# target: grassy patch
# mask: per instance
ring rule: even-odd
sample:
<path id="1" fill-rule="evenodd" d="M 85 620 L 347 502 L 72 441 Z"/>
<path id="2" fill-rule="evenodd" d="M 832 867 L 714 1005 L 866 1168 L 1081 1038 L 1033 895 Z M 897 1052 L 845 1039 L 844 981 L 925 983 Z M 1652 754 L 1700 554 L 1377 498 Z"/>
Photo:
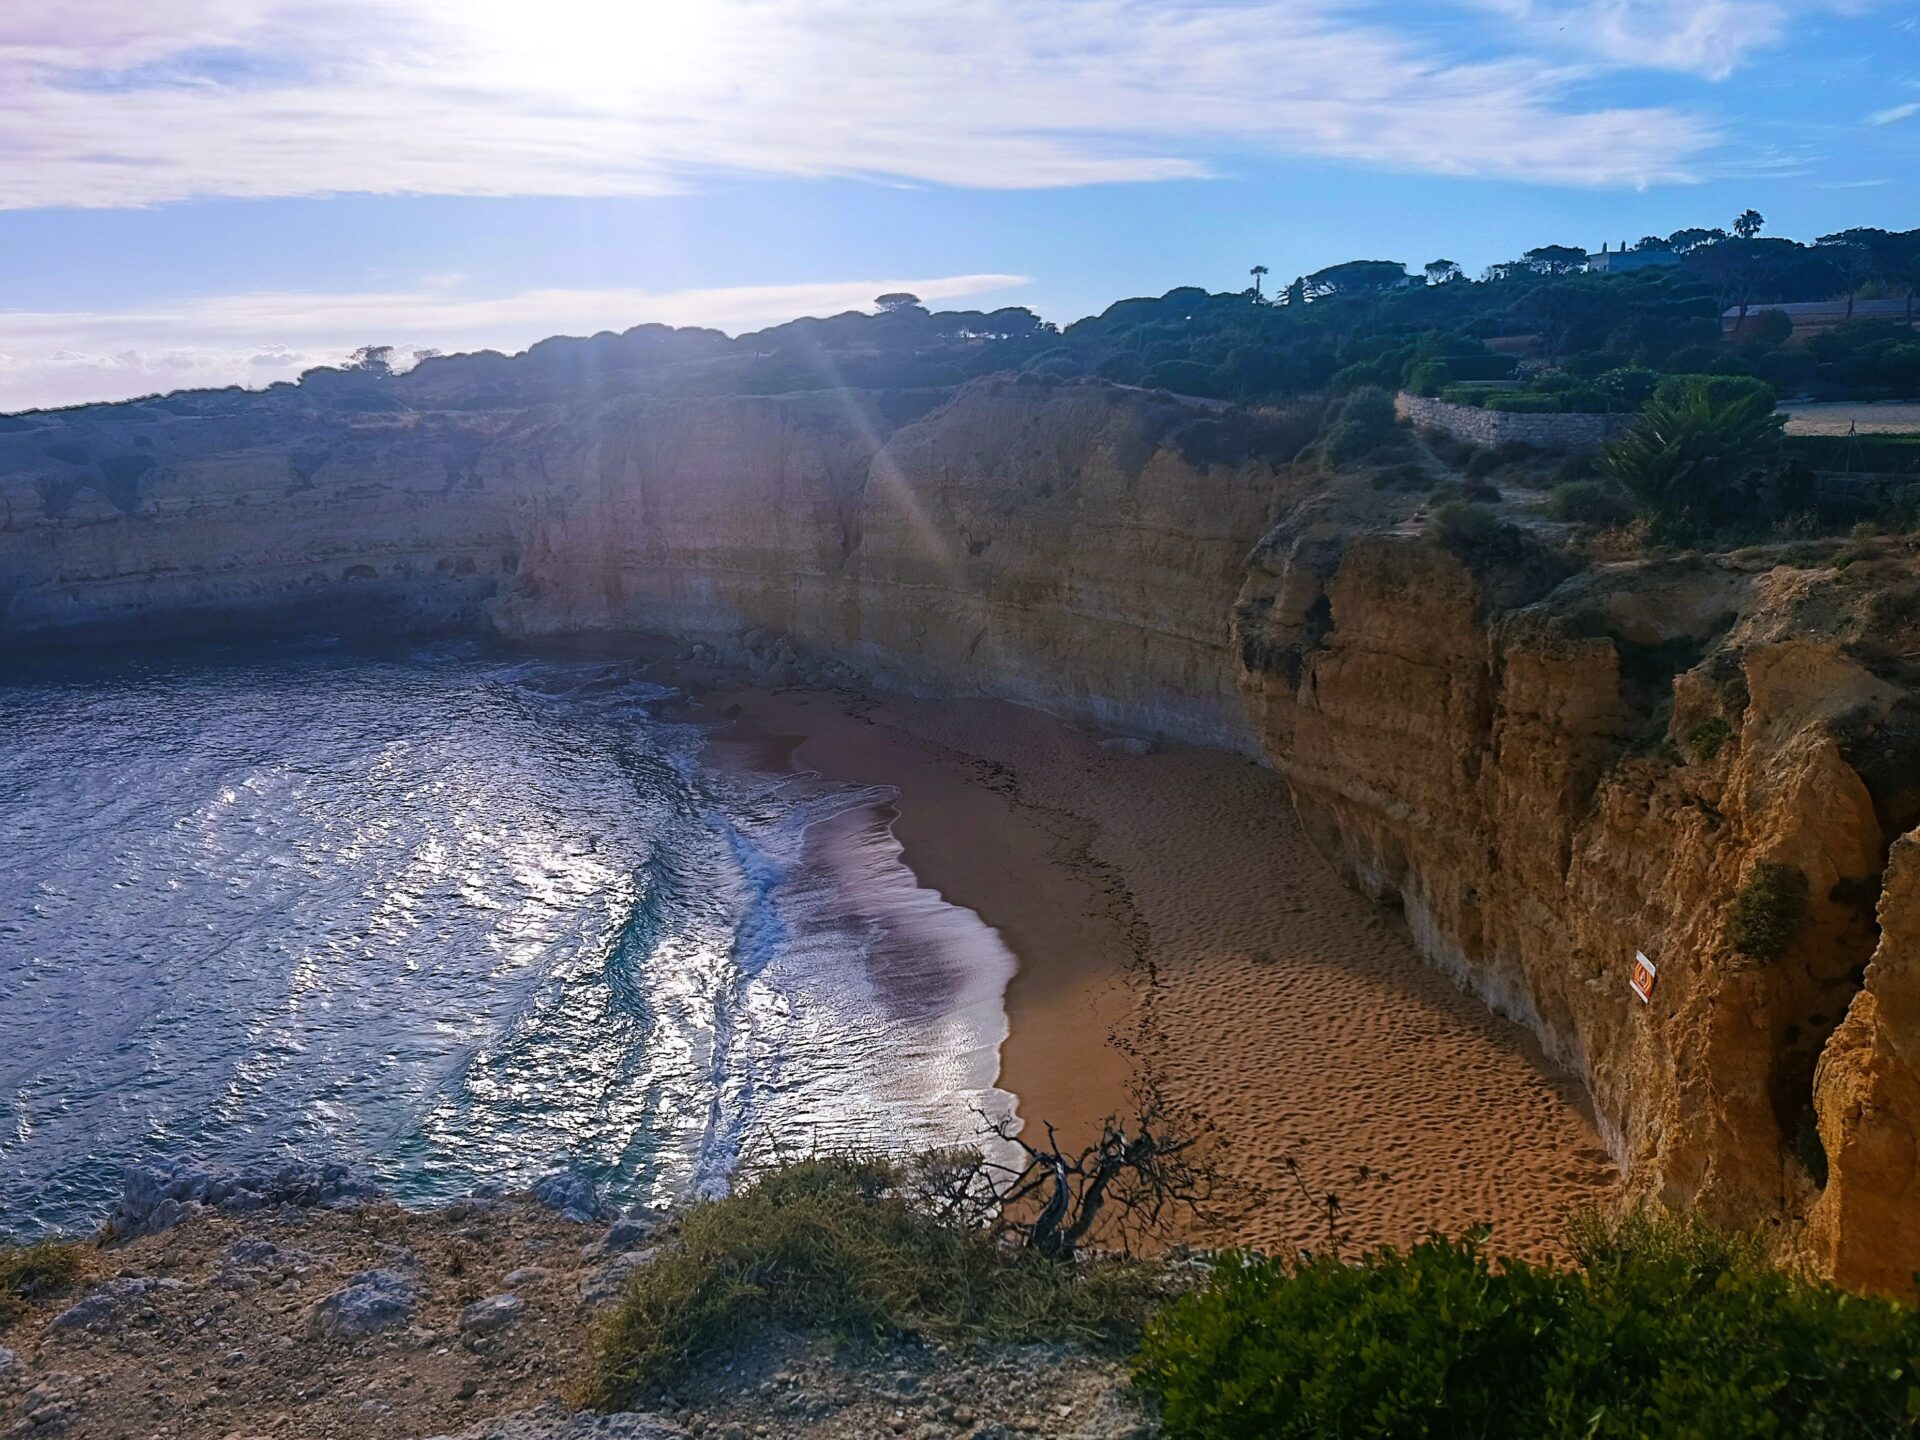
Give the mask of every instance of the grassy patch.
<path id="1" fill-rule="evenodd" d="M 0 1329 L 25 1314 L 31 1301 L 63 1291 L 75 1283 L 86 1270 L 83 1248 L 75 1243 L 49 1240 L 27 1246 L 0 1248 Z"/>
<path id="2" fill-rule="evenodd" d="M 586 1400 L 604 1409 L 625 1405 L 672 1382 L 688 1366 L 775 1327 L 856 1341 L 912 1332 L 946 1341 L 1067 1339 L 1126 1344 L 1138 1335 L 1164 1289 L 1151 1266 L 1106 1259 L 1061 1264 L 999 1242 L 991 1231 L 927 1204 L 916 1166 L 873 1158 L 841 1157 L 798 1161 L 767 1172 L 731 1195 L 690 1209 L 658 1259 L 637 1273 L 623 1302 L 597 1339 Z"/>
<path id="3" fill-rule="evenodd" d="M 1687 738 L 1686 745 L 1688 753 L 1697 763 L 1705 763 L 1714 759 L 1733 734 L 1731 725 L 1724 718 L 1712 717 L 1694 728 Z"/>
<path id="4" fill-rule="evenodd" d="M 1807 890 L 1806 876 L 1793 867 L 1771 861 L 1757 864 L 1747 880 L 1736 893 L 1728 911 L 1728 938 L 1737 952 L 1757 960 L 1770 961 L 1780 958 L 1791 944 L 1804 920 Z"/>
<path id="5" fill-rule="evenodd" d="M 1905 1305 L 1798 1280 L 1770 1266 L 1754 1240 L 1721 1236 L 1696 1223 L 1635 1217 L 1615 1225 L 1589 1218 L 1572 1235 L 1579 1270 L 1492 1258 L 1481 1235 L 1373 1251 L 1354 1265 L 1328 1255 L 1229 1263 L 1204 1290 L 1171 1302 L 1153 1322 L 1138 1358 L 1137 1376 L 1162 1397 L 1170 1440 L 1287 1440 L 1291 1437 L 1473 1436 L 1485 1440 L 1597 1437 L 1841 1436 L 1910 1434 L 1920 1410 L 1920 1313 Z"/>

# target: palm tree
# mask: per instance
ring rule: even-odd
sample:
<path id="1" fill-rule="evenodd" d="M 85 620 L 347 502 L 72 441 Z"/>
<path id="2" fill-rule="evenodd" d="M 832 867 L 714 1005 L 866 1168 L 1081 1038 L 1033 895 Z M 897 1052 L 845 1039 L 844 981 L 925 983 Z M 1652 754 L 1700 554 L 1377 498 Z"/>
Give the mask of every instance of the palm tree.
<path id="1" fill-rule="evenodd" d="M 1261 291 L 1262 277 L 1269 273 L 1268 267 L 1257 263 L 1249 272 L 1254 282 L 1253 288 L 1256 299 L 1261 298 Z"/>
<path id="2" fill-rule="evenodd" d="M 1650 515 L 1656 540 L 1687 541 L 1704 530 L 1758 515 L 1762 484 L 1779 456 L 1784 417 L 1775 413 L 1771 395 L 1754 391 L 1717 402 L 1710 386 L 1697 380 L 1676 397 L 1657 395 L 1649 401 L 1632 429 L 1602 451 L 1600 470 L 1641 501 Z"/>
<path id="3" fill-rule="evenodd" d="M 1749 208 L 1736 218 L 1733 225 L 1734 232 L 1742 239 L 1751 239 L 1758 234 L 1765 224 L 1765 219 L 1757 210 Z"/>

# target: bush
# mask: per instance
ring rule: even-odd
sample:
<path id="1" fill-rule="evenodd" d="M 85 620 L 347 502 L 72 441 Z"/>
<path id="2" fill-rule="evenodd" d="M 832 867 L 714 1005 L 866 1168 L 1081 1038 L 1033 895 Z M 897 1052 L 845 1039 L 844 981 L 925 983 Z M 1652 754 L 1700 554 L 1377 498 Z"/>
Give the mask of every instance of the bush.
<path id="1" fill-rule="evenodd" d="M 1439 398 L 1445 402 L 1483 409 L 1491 396 L 1524 393 L 1523 388 L 1516 383 L 1479 383 L 1449 384 L 1441 390 Z"/>
<path id="2" fill-rule="evenodd" d="M 1687 737 L 1687 751 L 1696 762 L 1704 763 L 1714 759 L 1733 734 L 1731 725 L 1724 718 L 1712 717 L 1695 728 Z"/>
<path id="3" fill-rule="evenodd" d="M 1331 1256 L 1227 1261 L 1204 1290 L 1174 1301 L 1152 1322 L 1136 1363 L 1137 1379 L 1161 1396 L 1169 1440 L 1286 1440 L 1291 1437 L 1475 1436 L 1490 1439 L 1907 1435 L 1920 1408 L 1920 1316 L 1909 1306 L 1804 1282 L 1768 1266 L 1754 1241 L 1720 1236 L 1694 1223 L 1633 1218 L 1614 1226 L 1590 1219 L 1575 1227 L 1579 1271 L 1490 1259 L 1482 1235 L 1371 1252 L 1354 1265 Z"/>
<path id="4" fill-rule="evenodd" d="M 1500 468 L 1503 462 L 1500 456 L 1494 451 L 1476 449 L 1468 457 L 1464 470 L 1467 477 L 1474 479 L 1486 478 Z"/>
<path id="5" fill-rule="evenodd" d="M 68 1289 L 81 1277 L 86 1268 L 82 1247 L 70 1242 L 44 1241 L 29 1246 L 0 1248 L 0 1329 L 26 1313 L 30 1301 Z"/>
<path id="6" fill-rule="evenodd" d="M 1415 366 L 1409 375 L 1408 388 L 1421 395 L 1436 396 L 1449 386 L 1511 379 L 1518 364 L 1513 357 L 1486 353 L 1449 356 L 1426 360 Z"/>
<path id="7" fill-rule="evenodd" d="M 1661 377 L 1655 370 L 1639 367 L 1621 367 L 1604 372 L 1595 378 L 1595 387 L 1611 397 L 1625 408 L 1636 408 L 1651 399 Z"/>
<path id="8" fill-rule="evenodd" d="M 1392 397 L 1386 390 L 1376 386 L 1365 386 L 1351 392 L 1333 413 L 1325 443 L 1326 456 L 1336 463 L 1345 463 L 1362 458 L 1395 437 L 1396 421 Z"/>
<path id="9" fill-rule="evenodd" d="M 1705 393 L 1713 407 L 1723 407 L 1751 397 L 1763 401 L 1768 411 L 1777 405 L 1777 397 L 1771 386 L 1761 379 L 1746 375 L 1676 374 L 1661 378 L 1655 388 L 1652 399 L 1670 405 L 1682 404 L 1693 393 Z"/>
<path id="10" fill-rule="evenodd" d="M 1771 397 L 1752 393 L 1730 400 L 1715 400 L 1712 384 L 1702 381 L 1670 395 L 1665 381 L 1628 433 L 1603 448 L 1599 473 L 1639 499 L 1653 520 L 1656 539 L 1684 540 L 1705 529 L 1766 518 L 1768 481 L 1779 466 L 1782 417 L 1774 413 Z"/>
<path id="11" fill-rule="evenodd" d="M 691 1364 L 774 1325 L 856 1341 L 911 1332 L 945 1341 L 1066 1339 L 1123 1343 L 1138 1335 L 1160 1290 L 1151 1270 L 1129 1261 L 1103 1260 L 1062 1263 L 998 1243 L 990 1231 L 926 1202 L 925 1167 L 872 1158 L 842 1157 L 793 1162 L 766 1173 L 726 1198 L 690 1209 L 661 1257 L 636 1272 L 624 1300 L 597 1338 L 586 1399 L 601 1408 L 617 1408 L 672 1381 Z"/>
<path id="12" fill-rule="evenodd" d="M 1607 526 L 1622 524 L 1634 518 L 1634 507 L 1630 498 L 1614 485 L 1599 480 L 1573 480 L 1556 485 L 1547 495 L 1546 510 L 1551 518 L 1562 522 Z"/>
<path id="13" fill-rule="evenodd" d="M 1502 521 L 1480 505 L 1457 501 L 1441 505 L 1434 515 L 1434 535 L 1442 545 L 1473 569 L 1481 570 L 1500 565 L 1518 563 L 1527 558 L 1527 541 L 1524 533 L 1512 524 Z"/>
<path id="14" fill-rule="evenodd" d="M 1804 919 L 1808 886 L 1804 873 L 1793 867 L 1771 861 L 1758 863 L 1748 879 L 1736 893 L 1728 911 L 1728 936 L 1735 950 L 1751 958 L 1769 962 L 1781 958 L 1795 938 Z"/>
<path id="15" fill-rule="evenodd" d="M 1542 414 L 1559 413 L 1562 408 L 1560 398 L 1555 395 L 1519 391 L 1488 394 L 1483 407 L 1491 411 L 1528 414 Z"/>

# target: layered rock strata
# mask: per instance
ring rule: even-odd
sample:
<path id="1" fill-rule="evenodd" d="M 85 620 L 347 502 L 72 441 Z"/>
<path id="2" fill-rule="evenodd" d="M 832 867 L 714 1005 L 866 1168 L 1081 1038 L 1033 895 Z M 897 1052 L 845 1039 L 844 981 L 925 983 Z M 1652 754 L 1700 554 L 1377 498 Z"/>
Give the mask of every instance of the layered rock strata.
<path id="1" fill-rule="evenodd" d="M 1738 558 L 1625 564 L 1562 579 L 1543 559 L 1479 565 L 1418 532 L 1340 538 L 1306 525 L 1276 529 L 1256 552 L 1235 620 L 1243 682 L 1256 725 L 1318 843 L 1356 885 L 1401 909 L 1427 956 L 1498 1009 L 1524 1023 L 1589 1084 L 1601 1128 L 1636 1193 L 1733 1223 L 1781 1226 L 1785 1246 L 1845 1282 L 1904 1289 L 1920 1264 L 1916 989 L 1908 960 L 1919 869 L 1904 833 L 1920 819 L 1920 742 L 1909 675 L 1920 589 L 1905 558 L 1803 570 Z M 1641 953 L 1657 967 L 1652 999 L 1644 1003 L 1628 984 Z"/>
<path id="2" fill-rule="evenodd" d="M 1919 589 L 1911 556 L 1882 549 L 1843 566 L 1745 555 L 1575 568 L 1538 547 L 1444 541 L 1388 506 L 1365 477 L 1327 477 L 1284 463 L 1297 442 L 1268 420 L 1100 384 L 988 380 L 951 394 L 831 391 L 775 396 L 620 395 L 598 401 L 331 408 L 282 397 L 205 407 L 124 406 L 8 421 L 0 439 L 0 644 L 307 628 L 488 629 L 519 638 L 634 629 L 729 644 L 757 629 L 901 687 L 1001 695 L 1135 731 L 1262 753 L 1285 775 L 1311 834 L 1353 883 L 1399 908 L 1429 958 L 1534 1032 L 1590 1086 L 1599 1123 L 1636 1193 L 1738 1222 L 1778 1225 L 1790 1250 L 1844 1281 L 1894 1290 L 1920 1269 L 1920 836 Z M 1650 1003 L 1628 989 L 1637 952 L 1658 967 Z"/>

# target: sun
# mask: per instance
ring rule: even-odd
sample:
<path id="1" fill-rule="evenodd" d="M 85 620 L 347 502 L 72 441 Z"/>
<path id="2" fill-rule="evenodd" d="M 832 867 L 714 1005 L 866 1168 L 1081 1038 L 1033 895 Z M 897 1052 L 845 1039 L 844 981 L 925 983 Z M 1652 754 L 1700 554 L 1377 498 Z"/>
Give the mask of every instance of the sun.
<path id="1" fill-rule="evenodd" d="M 518 86 L 561 97 L 571 94 L 598 100 L 624 95 L 640 97 L 663 88 L 676 90 L 724 65 L 728 31 L 738 17 L 734 6 L 723 3 L 662 3 L 658 0 L 469 0 L 446 11 L 446 24 L 459 32 L 491 74 Z"/>

